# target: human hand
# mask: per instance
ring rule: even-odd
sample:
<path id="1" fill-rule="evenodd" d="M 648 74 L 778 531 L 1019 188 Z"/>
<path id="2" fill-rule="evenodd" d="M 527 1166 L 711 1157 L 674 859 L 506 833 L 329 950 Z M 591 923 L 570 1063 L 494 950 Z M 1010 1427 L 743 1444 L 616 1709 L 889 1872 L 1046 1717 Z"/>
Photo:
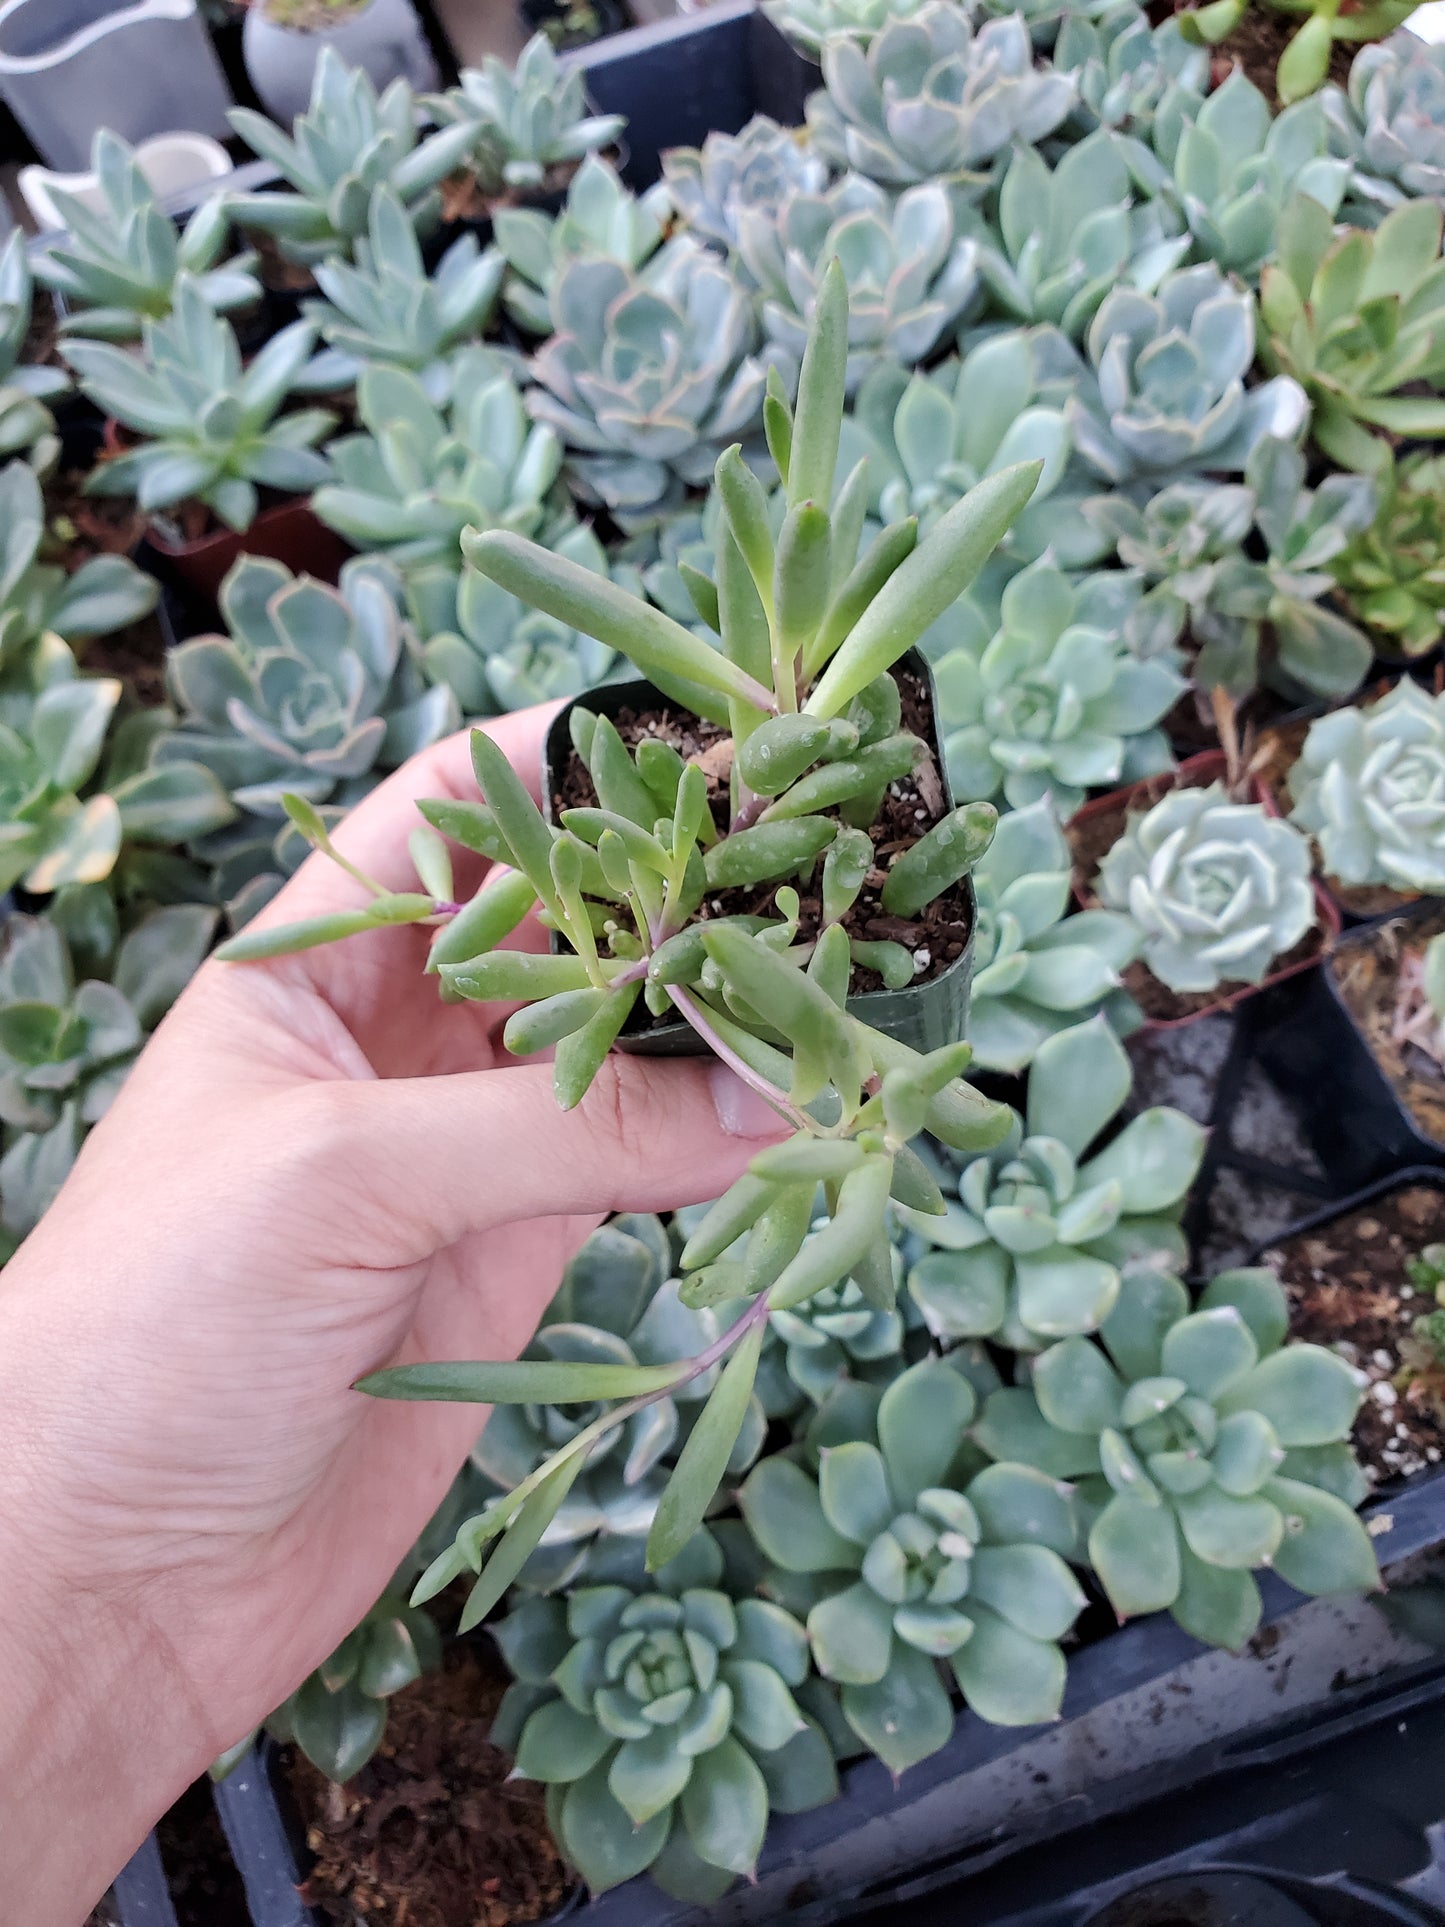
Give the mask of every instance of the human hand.
<path id="1" fill-rule="evenodd" d="M 510 1007 L 441 1003 L 421 968 L 429 931 L 399 926 L 262 965 L 206 964 L 158 1032 L 49 1213 L 0 1278 L 0 1916 L 34 1927 L 77 1922 L 156 1816 L 200 1770 L 277 1705 L 366 1612 L 438 1503 L 486 1417 L 483 1408 L 373 1401 L 350 1389 L 357 1378 L 389 1361 L 516 1356 L 530 1337 L 570 1255 L 610 1209 L 659 1210 L 716 1196 L 785 1125 L 719 1066 L 611 1057 L 577 1111 L 557 1111 L 548 1065 L 507 1059 L 499 1038 Z M 358 808 L 336 837 L 337 849 L 390 888 L 414 887 L 406 849 L 417 797 L 476 796 L 465 735 L 415 759 Z M 313 856 L 255 926 L 358 907 L 367 893 L 327 860 Z M 501 719 L 492 732 L 534 788 L 546 710 Z M 470 895 L 487 865 L 461 854 L 456 888 Z M 544 949 L 547 933 L 532 923 L 513 941 Z"/>

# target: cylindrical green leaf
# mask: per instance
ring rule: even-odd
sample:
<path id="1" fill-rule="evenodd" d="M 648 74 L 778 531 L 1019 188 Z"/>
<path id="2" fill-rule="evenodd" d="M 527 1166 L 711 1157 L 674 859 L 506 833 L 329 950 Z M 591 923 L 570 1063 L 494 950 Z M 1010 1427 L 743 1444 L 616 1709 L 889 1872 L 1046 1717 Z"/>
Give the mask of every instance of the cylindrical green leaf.
<path id="1" fill-rule="evenodd" d="M 833 724 L 802 715 L 790 714 L 766 719 L 737 750 L 737 767 L 742 780 L 756 795 L 775 796 L 797 780 L 833 744 Z"/>
<path id="2" fill-rule="evenodd" d="M 610 832 L 620 839 L 630 858 L 664 875 L 668 866 L 668 854 L 654 836 L 631 818 L 608 809 L 577 807 L 562 811 L 562 824 L 585 842 L 597 845 L 604 833 Z"/>
<path id="3" fill-rule="evenodd" d="M 766 1326 L 764 1319 L 747 1330 L 735 1348 L 689 1436 L 659 1502 L 648 1537 L 646 1553 L 647 1570 L 656 1571 L 683 1550 L 701 1523 L 724 1475 L 748 1410 Z"/>
<path id="4" fill-rule="evenodd" d="M 915 979 L 914 961 L 912 955 L 903 945 L 887 940 L 862 940 L 854 938 L 852 942 L 852 960 L 857 967 L 876 971 L 889 991 L 907 988 Z"/>
<path id="5" fill-rule="evenodd" d="M 776 1196 L 776 1186 L 745 1172 L 709 1209 L 684 1246 L 680 1262 L 685 1271 L 711 1264 L 753 1225 Z"/>
<path id="6" fill-rule="evenodd" d="M 537 903 L 537 894 L 529 878 L 517 870 L 494 873 L 466 906 L 438 931 L 427 958 L 427 972 L 436 972 L 441 966 L 465 963 L 491 950 L 518 926 Z"/>
<path id="7" fill-rule="evenodd" d="M 651 1366 L 545 1360 L 516 1360 L 496 1362 L 463 1361 L 414 1364 L 382 1370 L 359 1379 L 354 1388 L 374 1397 L 393 1400 L 497 1404 L 504 1403 L 566 1404 L 635 1397 L 667 1388 L 686 1375 L 687 1363 Z"/>
<path id="8" fill-rule="evenodd" d="M 748 1295 L 754 1295 L 770 1287 L 799 1253 L 811 1227 L 817 1193 L 816 1183 L 810 1179 L 783 1187 L 774 1187 L 773 1198 L 752 1229 L 744 1260 L 745 1287 Z"/>
<path id="9" fill-rule="evenodd" d="M 815 1183 L 841 1180 L 863 1160 L 864 1152 L 856 1142 L 846 1139 L 828 1139 L 800 1133 L 794 1137 L 761 1152 L 751 1162 L 749 1170 L 755 1177 L 772 1184 L 785 1184 L 809 1181 Z"/>
<path id="10" fill-rule="evenodd" d="M 830 924 L 841 921 L 858 897 L 874 863 L 874 846 L 865 831 L 850 827 L 841 828 L 826 854 L 822 882 L 822 907 L 824 922 Z"/>
<path id="11" fill-rule="evenodd" d="M 554 1064 L 553 1087 L 558 1103 L 564 1111 L 574 1108 L 581 1100 L 631 1012 L 640 990 L 640 984 L 635 981 L 610 992 L 606 1001 L 584 1027 L 559 1041 Z"/>
<path id="12" fill-rule="evenodd" d="M 605 989 L 589 988 L 561 993 L 530 1005 L 514 1013 L 505 1027 L 503 1040 L 506 1049 L 514 1055 L 525 1056 L 556 1044 L 588 1023 L 606 1003 L 612 993 Z"/>
<path id="13" fill-rule="evenodd" d="M 773 597 L 775 631 L 785 657 L 793 664 L 814 634 L 826 610 L 830 580 L 831 527 L 827 509 L 812 501 L 789 509 L 780 532 L 774 568 Z"/>
<path id="14" fill-rule="evenodd" d="M 767 495 L 760 480 L 744 461 L 740 445 L 733 445 L 724 451 L 715 465 L 715 481 L 731 535 L 748 569 L 764 607 L 771 610 L 774 543 L 769 521 Z"/>
<path id="15" fill-rule="evenodd" d="M 774 1309 L 787 1309 L 805 1301 L 816 1292 L 839 1282 L 876 1242 L 882 1229 L 892 1181 L 893 1161 L 889 1156 L 875 1154 L 867 1156 L 842 1182 L 833 1219 L 807 1243 L 769 1291 L 769 1305 Z"/>
<path id="16" fill-rule="evenodd" d="M 990 846 L 999 818 L 992 804 L 976 802 L 960 806 L 933 826 L 916 844 L 895 859 L 882 890 L 882 906 L 891 916 L 912 917 L 971 871 Z"/>
<path id="17" fill-rule="evenodd" d="M 792 412 L 781 378 L 775 365 L 770 365 L 767 372 L 763 415 L 765 436 L 769 451 L 785 488 L 789 479 L 793 430 Z"/>
<path id="18" fill-rule="evenodd" d="M 849 939 L 841 927 L 834 925 L 824 930 L 817 940 L 807 967 L 807 976 L 840 1010 L 846 1006 L 852 967 L 852 957 Z"/>
<path id="19" fill-rule="evenodd" d="M 218 960 L 237 963 L 263 960 L 295 953 L 377 928 L 377 921 L 368 908 L 316 917 L 261 930 L 246 930 L 221 945 L 215 953 Z"/>
<path id="20" fill-rule="evenodd" d="M 829 262 L 820 282 L 802 360 L 794 416 L 787 494 L 790 509 L 811 501 L 826 508 L 831 500 L 845 402 L 849 312 L 848 289 L 841 261 L 835 254 Z"/>
<path id="21" fill-rule="evenodd" d="M 878 534 L 839 586 L 804 656 L 804 673 L 811 682 L 836 652 L 888 580 L 913 551 L 917 544 L 918 522 L 912 517 L 889 525 Z"/>
<path id="22" fill-rule="evenodd" d="M 409 853 L 423 888 L 440 902 L 451 901 L 454 886 L 451 857 L 441 836 L 429 826 L 424 825 L 412 830 L 408 840 Z"/>
<path id="23" fill-rule="evenodd" d="M 515 867 L 516 860 L 498 826 L 493 812 L 485 804 L 439 799 L 426 799 L 418 801 L 418 808 L 427 821 L 444 835 L 468 850 Z"/>
<path id="24" fill-rule="evenodd" d="M 831 762 L 811 771 L 765 808 L 759 822 L 767 825 L 837 806 L 852 797 L 877 790 L 909 774 L 925 750 L 920 738 L 903 732 L 861 749 L 854 755 Z"/>
<path id="25" fill-rule="evenodd" d="M 472 764 L 484 797 L 518 868 L 528 876 L 540 898 L 561 924 L 564 920 L 551 875 L 551 850 L 554 834 L 502 749 L 482 730 L 473 730 L 471 737 Z"/>
<path id="26" fill-rule="evenodd" d="M 787 875 L 812 860 L 831 843 L 839 827 L 832 819 L 802 815 L 787 822 L 761 824 L 729 835 L 714 845 L 705 858 L 708 887 L 721 888 L 751 885 Z"/>
<path id="27" fill-rule="evenodd" d="M 439 972 L 446 984 L 460 996 L 475 1000 L 536 1000 L 569 991 L 592 988 L 583 959 L 573 955 L 549 955 L 511 950 L 495 950 L 458 965 L 444 965 Z"/>

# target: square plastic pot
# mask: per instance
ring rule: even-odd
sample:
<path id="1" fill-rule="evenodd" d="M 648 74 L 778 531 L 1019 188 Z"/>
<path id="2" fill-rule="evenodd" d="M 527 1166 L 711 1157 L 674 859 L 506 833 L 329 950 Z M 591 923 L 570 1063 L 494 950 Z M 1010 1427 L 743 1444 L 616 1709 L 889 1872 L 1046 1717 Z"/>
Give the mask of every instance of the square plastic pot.
<path id="1" fill-rule="evenodd" d="M 1321 968 L 1289 987 L 1292 994 L 1264 1001 L 1253 1015 L 1253 1045 L 1264 1068 L 1289 1099 L 1315 1152 L 1338 1190 L 1350 1191 L 1412 1166 L 1445 1167 L 1445 1143 L 1425 1135 L 1381 1068 L 1340 993 L 1336 974 L 1355 946 L 1373 941 L 1378 925 L 1369 925 L 1342 936 Z M 1405 913 L 1405 922 L 1423 917 L 1437 906 L 1433 899 Z"/>
<path id="2" fill-rule="evenodd" d="M 924 1053 L 956 1042 L 965 1035 L 973 961 L 976 908 L 971 882 L 964 883 L 970 932 L 963 954 L 935 978 L 896 990 L 870 991 L 849 999 L 849 1012 L 873 1028 Z M 677 705 L 642 678 L 607 684 L 574 700 L 559 711 L 548 731 L 543 747 L 542 786 L 545 815 L 554 822 L 554 800 L 572 748 L 568 719 L 577 706 L 614 719 L 621 710 Z M 671 1057 L 704 1055 L 709 1049 L 691 1026 L 682 1020 L 646 1025 L 646 1007 L 639 1003 L 637 1028 L 623 1031 L 616 1048 L 631 1055 Z M 925 658 L 913 650 L 899 664 L 923 679 L 931 702 L 934 697 L 933 679 Z M 937 740 L 932 745 L 942 781 L 945 809 L 953 807 L 944 758 Z"/>

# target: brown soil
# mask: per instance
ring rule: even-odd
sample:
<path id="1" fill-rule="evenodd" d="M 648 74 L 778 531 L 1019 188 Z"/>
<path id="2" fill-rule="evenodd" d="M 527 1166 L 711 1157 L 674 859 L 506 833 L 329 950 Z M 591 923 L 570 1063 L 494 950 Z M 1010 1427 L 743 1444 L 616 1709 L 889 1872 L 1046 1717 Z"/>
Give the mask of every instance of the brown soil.
<path id="1" fill-rule="evenodd" d="M 251 1920 L 241 1880 L 225 1841 L 207 1780 L 196 1782 L 158 1823 L 157 1834 L 161 1856 L 179 1927 L 248 1927 Z"/>
<path id="2" fill-rule="evenodd" d="M 1288 815 L 1291 804 L 1287 778 L 1300 753 L 1313 718 L 1302 717 L 1262 732 L 1250 761 L 1251 772 L 1268 793 L 1268 800 L 1280 815 Z M 1418 894 L 1401 892 L 1386 886 L 1350 886 L 1320 869 L 1323 884 L 1343 910 L 1360 919 L 1396 913 L 1419 899 Z M 1389 683 L 1383 683 L 1358 697 L 1360 703 L 1372 702 L 1385 692 Z M 1319 853 L 1316 845 L 1316 863 L 1319 868 Z"/>
<path id="3" fill-rule="evenodd" d="M 268 233 L 246 229 L 246 243 L 257 253 L 259 277 L 264 287 L 278 292 L 308 294 L 317 292 L 314 276 L 309 266 L 289 260 L 281 251 L 274 237 Z"/>
<path id="4" fill-rule="evenodd" d="M 53 300 L 45 291 L 37 288 L 33 299 L 31 315 L 19 360 L 22 365 L 62 366 L 58 352 L 59 336 L 58 319 Z"/>
<path id="5" fill-rule="evenodd" d="M 1435 1307 L 1408 1280 L 1404 1264 L 1445 1230 L 1445 1191 L 1429 1186 L 1415 1186 L 1395 1192 L 1265 1254 L 1278 1274 L 1291 1307 L 1291 1336 L 1333 1348 L 1368 1376 L 1370 1383 L 1353 1431 L 1354 1443 L 1368 1474 L 1377 1481 L 1403 1476 L 1440 1464 L 1445 1454 L 1445 1369 L 1434 1380 L 1407 1369 L 1405 1356 L 1421 1361 L 1422 1350 L 1411 1329 L 1416 1318 Z"/>
<path id="6" fill-rule="evenodd" d="M 142 707 L 160 707 L 166 702 L 165 673 L 166 644 L 164 632 L 156 614 L 152 613 L 123 629 L 83 644 L 81 651 L 84 667 L 88 673 L 119 677 Z"/>
<path id="7" fill-rule="evenodd" d="M 47 558 L 62 563 L 71 574 L 97 554 L 132 556 L 145 534 L 148 518 L 131 497 L 91 497 L 83 492 L 88 469 L 65 469 L 55 474 L 45 486 L 46 527 L 51 547 L 58 552 Z"/>
<path id="8" fill-rule="evenodd" d="M 842 925 L 858 939 L 894 941 L 927 961 L 913 981 L 923 984 L 941 975 L 962 955 L 970 934 L 966 885 L 957 884 L 913 918 L 890 917 L 883 909 L 881 895 L 889 859 L 912 847 L 945 813 L 946 797 L 931 752 L 913 775 L 890 785 L 870 832 L 879 861 Z M 719 829 L 727 826 L 731 743 L 724 729 L 681 711 L 663 710 L 641 714 L 625 709 L 613 719 L 620 735 L 629 746 L 649 736 L 669 742 L 686 760 L 697 760 L 708 774 L 710 803 Z M 752 887 L 736 887 L 709 894 L 696 915 L 701 922 L 720 915 L 772 915 L 781 881 Z M 904 667 L 894 672 L 902 698 L 901 726 L 929 744 L 937 739 L 923 681 Z M 555 809 L 595 805 L 597 798 L 584 763 L 573 749 L 553 802 Z M 815 878 L 814 887 L 800 888 L 799 942 L 808 943 L 820 929 L 822 909 Z M 878 973 L 855 966 L 849 983 L 852 997 L 884 987 Z M 676 1021 L 670 1014 L 657 1022 Z"/>
<path id="9" fill-rule="evenodd" d="M 1423 1000 L 1423 992 L 1401 994 L 1402 973 L 1408 973 L 1417 985 L 1423 952 L 1430 938 L 1445 929 L 1444 906 L 1421 917 L 1391 921 L 1350 942 L 1330 964 L 1333 978 L 1340 995 L 1381 1070 L 1423 1134 L 1445 1145 L 1445 1067 L 1417 1043 L 1400 1035 L 1401 1020 L 1411 1018 Z"/>
<path id="10" fill-rule="evenodd" d="M 1301 16 L 1258 5 L 1248 7 L 1234 33 L 1211 50 L 1211 87 L 1218 87 L 1227 79 L 1232 68 L 1238 64 L 1276 109 L 1276 71 L 1279 59 L 1303 21 Z M 1339 41 L 1333 42 L 1327 78 L 1344 88 L 1357 44 Z M 1171 8 L 1167 6 L 1149 8 L 1152 19 L 1166 18 Z M 1350 0 L 1345 0 L 1343 12 L 1352 11 Z M 1189 9 L 1177 5 L 1171 11 L 1181 12 Z"/>
<path id="11" fill-rule="evenodd" d="M 444 224 L 470 223 L 479 224 L 489 220 L 497 208 L 559 204 L 579 166 L 574 160 L 550 164 L 540 187 L 526 188 L 505 187 L 490 193 L 469 169 L 460 170 L 441 182 L 441 217 Z"/>
<path id="12" fill-rule="evenodd" d="M 306 1842 L 317 1859 L 301 1895 L 333 1927 L 499 1927 L 539 1919 L 556 1909 L 568 1891 L 569 1879 L 546 1826 L 543 1788 L 533 1782 L 508 1780 L 512 1761 L 486 1738 L 508 1678 L 489 1642 L 452 1644 L 441 1673 L 429 1675 L 392 1700 L 385 1740 L 371 1762 L 346 1787 L 335 1787 L 298 1754 L 288 1751 L 284 1766 L 306 1822 Z"/>

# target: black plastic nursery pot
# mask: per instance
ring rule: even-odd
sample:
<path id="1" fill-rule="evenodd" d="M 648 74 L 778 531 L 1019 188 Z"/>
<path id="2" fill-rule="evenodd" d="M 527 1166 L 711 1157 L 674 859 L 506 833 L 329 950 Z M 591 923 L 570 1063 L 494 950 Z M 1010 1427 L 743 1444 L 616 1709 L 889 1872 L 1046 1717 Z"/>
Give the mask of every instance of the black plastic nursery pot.
<path id="1" fill-rule="evenodd" d="M 1340 979 L 1363 946 L 1380 944 L 1383 932 L 1396 927 L 1375 922 L 1345 934 L 1321 968 L 1289 984 L 1289 994 L 1262 999 L 1252 1012 L 1254 1049 L 1267 1072 L 1287 1095 L 1310 1143 L 1339 1192 L 1351 1191 L 1410 1166 L 1445 1166 L 1445 1142 L 1424 1131 L 1383 1070 L 1340 990 Z M 1439 911 L 1439 899 L 1429 899 L 1396 920 L 1402 932 Z"/>
<path id="2" fill-rule="evenodd" d="M 936 977 L 900 989 L 868 991 L 849 999 L 849 1010 L 868 1025 L 924 1053 L 958 1041 L 965 1035 L 973 961 L 976 906 L 971 883 L 964 881 L 969 934 L 962 954 Z M 551 723 L 543 746 L 542 779 L 544 810 L 554 822 L 562 775 L 573 752 L 569 724 L 573 709 L 582 708 L 614 720 L 620 712 L 679 707 L 643 678 L 606 684 L 565 705 Z M 709 1048 L 686 1021 L 651 1022 L 641 1002 L 617 1042 L 618 1049 L 634 1055 L 673 1057 L 703 1055 Z M 912 650 L 899 663 L 923 681 L 931 706 L 934 699 L 933 679 L 926 659 Z M 932 745 L 943 788 L 945 812 L 953 806 L 944 762 L 936 742 Z"/>

